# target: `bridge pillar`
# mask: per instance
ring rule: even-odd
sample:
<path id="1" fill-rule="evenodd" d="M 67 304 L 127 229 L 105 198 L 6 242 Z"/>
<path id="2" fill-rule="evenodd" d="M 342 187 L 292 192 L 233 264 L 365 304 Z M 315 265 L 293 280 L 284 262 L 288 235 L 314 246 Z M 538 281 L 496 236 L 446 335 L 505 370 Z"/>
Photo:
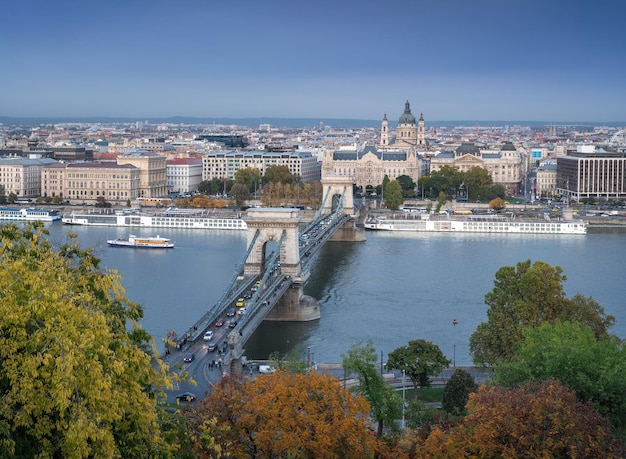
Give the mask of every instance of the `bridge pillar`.
<path id="1" fill-rule="evenodd" d="M 290 275 L 295 278 L 300 276 L 299 229 L 301 218 L 298 213 L 297 209 L 281 208 L 256 208 L 248 210 L 247 229 L 247 247 L 251 244 L 258 229 L 259 235 L 256 240 L 255 244 L 245 262 L 244 275 L 258 275 L 262 273 L 265 256 L 265 248 L 268 241 L 279 243 L 283 230 L 287 233 L 280 248 L 280 257 L 281 271 L 283 275 Z"/>
<path id="2" fill-rule="evenodd" d="M 342 208 L 344 213 L 351 216 L 354 216 L 354 211 L 353 188 L 354 180 L 352 176 L 340 175 L 325 175 L 321 180 L 323 188 L 323 196 L 327 196 L 327 192 L 330 190 L 329 198 L 324 202 L 323 213 L 329 214 L 333 212 L 336 198 L 343 195 L 343 199 Z"/>
<path id="3" fill-rule="evenodd" d="M 316 320 L 321 317 L 320 310 L 320 306 L 318 301 L 312 297 L 303 294 L 303 283 L 299 282 L 294 282 L 285 292 L 277 303 L 267 315 L 264 320 L 273 321 L 307 321 Z"/>

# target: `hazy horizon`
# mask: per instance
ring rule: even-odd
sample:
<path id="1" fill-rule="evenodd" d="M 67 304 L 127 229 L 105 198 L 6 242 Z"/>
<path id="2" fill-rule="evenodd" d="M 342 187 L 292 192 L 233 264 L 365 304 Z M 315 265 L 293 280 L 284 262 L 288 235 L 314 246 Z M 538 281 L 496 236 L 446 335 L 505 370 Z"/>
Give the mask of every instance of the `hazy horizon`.
<path id="1" fill-rule="evenodd" d="M 89 2 L 72 0 L 9 0 L 3 9 L 6 18 L 0 31 L 0 54 L 3 64 L 0 116 L 23 118 L 168 118 L 176 116 L 203 118 L 348 119 L 381 120 L 385 113 L 391 122 L 401 117 L 407 99 L 416 118 L 422 112 L 426 120 L 544 120 L 549 123 L 618 122 L 626 118 L 626 61 L 622 33 L 626 2 L 590 2 L 586 0 L 527 0 L 520 2 L 477 0 L 358 2 L 294 2 L 285 0 L 225 2 L 194 0 L 183 2 L 152 0 Z"/>

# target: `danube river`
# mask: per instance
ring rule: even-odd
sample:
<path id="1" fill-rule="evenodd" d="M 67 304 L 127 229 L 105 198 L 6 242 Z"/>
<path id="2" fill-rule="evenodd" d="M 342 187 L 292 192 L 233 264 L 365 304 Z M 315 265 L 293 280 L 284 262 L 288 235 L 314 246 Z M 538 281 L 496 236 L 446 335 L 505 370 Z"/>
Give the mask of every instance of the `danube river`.
<path id="1" fill-rule="evenodd" d="M 341 362 L 341 357 L 354 343 L 371 339 L 378 353 L 384 355 L 414 339 L 422 338 L 434 342 L 457 365 L 471 365 L 468 344 L 469 336 L 486 317 L 485 294 L 492 289 L 495 273 L 501 267 L 529 259 L 561 266 L 567 278 L 564 289 L 569 297 L 577 293 L 592 297 L 617 319 L 613 332 L 623 338 L 626 334 L 625 286 L 626 232 L 590 232 L 585 236 L 416 233 L 367 232 L 367 241 L 356 243 L 327 242 L 314 261 L 305 293 L 318 299 L 321 305 L 321 320 L 304 323 L 264 323 L 246 345 L 246 355 L 252 359 L 266 359 L 274 350 L 284 354 L 294 349 L 320 363 Z M 129 299 L 142 305 L 145 311 L 143 326 L 155 339 L 160 350 L 167 329 L 173 329 L 180 334 L 186 332 L 204 312 L 220 298 L 245 254 L 246 232 L 220 232 L 196 230 L 162 230 L 159 235 L 175 240 L 177 246 L 171 250 L 143 250 L 107 247 L 106 240 L 135 234 L 146 236 L 158 234 L 155 230 L 142 229 L 66 226 L 56 222 L 47 226 L 54 241 L 63 241 L 67 232 L 76 232 L 81 247 L 93 247 L 103 266 L 120 272 Z"/>

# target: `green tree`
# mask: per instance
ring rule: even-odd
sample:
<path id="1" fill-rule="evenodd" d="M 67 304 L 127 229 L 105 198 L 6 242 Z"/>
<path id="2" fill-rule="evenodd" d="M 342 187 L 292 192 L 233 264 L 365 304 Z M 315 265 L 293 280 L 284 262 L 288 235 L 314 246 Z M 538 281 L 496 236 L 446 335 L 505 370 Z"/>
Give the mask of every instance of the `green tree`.
<path id="1" fill-rule="evenodd" d="M 415 190 L 416 184 L 410 176 L 406 175 L 402 175 L 396 178 L 402 189 L 402 194 L 404 198 L 411 198 L 415 197 Z"/>
<path id="2" fill-rule="evenodd" d="M 442 400 L 442 408 L 447 412 L 453 414 L 465 414 L 465 406 L 469 399 L 469 395 L 477 390 L 478 386 L 470 373 L 462 369 L 456 369 L 447 383 L 444 389 Z"/>
<path id="3" fill-rule="evenodd" d="M 563 282 L 567 279 L 558 265 L 554 267 L 544 262 L 538 261 L 531 265 L 531 261 L 527 260 L 514 266 L 504 266 L 497 271 L 493 289 L 485 295 L 485 302 L 488 307 L 487 314 L 488 320 L 478 325 L 476 330 L 470 337 L 470 349 L 475 365 L 492 365 L 500 360 L 509 361 L 516 345 L 523 341 L 523 330 L 527 327 L 535 328 L 544 323 L 554 323 L 558 321 L 578 321 L 589 326 L 597 337 L 607 337 L 609 329 L 615 321 L 613 316 L 605 314 L 604 310 L 593 298 L 576 295 L 572 299 L 567 298 L 563 289 Z"/>
<path id="4" fill-rule="evenodd" d="M 17 196 L 14 192 L 10 192 L 7 198 L 7 199 L 10 204 L 14 204 L 16 201 L 18 197 Z"/>
<path id="5" fill-rule="evenodd" d="M 389 209 L 393 210 L 397 210 L 404 201 L 401 187 L 398 181 L 394 180 L 389 183 L 385 189 L 384 195 L 384 199 L 386 204 Z"/>
<path id="6" fill-rule="evenodd" d="M 0 183 L 0 204 L 6 204 L 7 200 L 6 191 L 4 185 L 1 185 Z"/>
<path id="7" fill-rule="evenodd" d="M 356 373 L 360 384 L 354 390 L 363 395 L 370 405 L 371 409 L 371 416 L 378 425 L 377 432 L 378 437 L 382 436 L 384 427 L 387 426 L 393 430 L 399 430 L 395 421 L 401 417 L 402 401 L 398 394 L 384 381 L 375 364 L 377 359 L 376 353 L 372 342 L 368 340 L 367 344 L 357 343 L 350 348 L 347 354 L 342 354 L 343 369 L 349 373 Z"/>
<path id="8" fill-rule="evenodd" d="M 244 206 L 246 201 L 250 199 L 250 192 L 248 186 L 243 183 L 235 183 L 232 187 L 230 191 L 230 197 L 234 199 L 236 204 L 240 208 Z"/>
<path id="9" fill-rule="evenodd" d="M 277 183 L 290 184 L 294 182 L 295 178 L 286 165 L 273 165 L 266 168 L 263 178 L 264 183 Z"/>
<path id="10" fill-rule="evenodd" d="M 438 374 L 452 362 L 441 352 L 439 347 L 431 342 L 422 339 L 410 340 L 408 346 L 404 346 L 394 349 L 388 356 L 387 368 L 400 370 L 405 372 L 412 382 L 415 390 L 419 387 L 430 387 L 430 377 Z"/>
<path id="11" fill-rule="evenodd" d="M 508 387 L 514 387 L 533 381 L 557 379 L 563 384 L 575 391 L 580 400 L 592 402 L 601 414 L 608 418 L 615 429 L 623 434 L 626 426 L 626 345 L 615 337 L 598 339 L 590 328 L 577 322 L 564 322 L 566 323 L 544 324 L 536 329 L 529 328 L 525 331 L 523 343 L 515 353 L 510 362 L 496 363 L 494 370 L 494 383 Z"/>
<path id="12" fill-rule="evenodd" d="M 261 179 L 261 173 L 259 169 L 255 168 L 240 168 L 235 173 L 235 182 L 245 184 L 248 188 L 249 192 L 253 192 L 260 183 Z"/>
<path id="13" fill-rule="evenodd" d="M 478 166 L 474 166 L 465 172 L 464 177 L 464 182 L 468 192 L 468 200 L 483 200 L 487 198 L 489 187 L 493 184 L 493 180 L 489 172 L 485 169 Z"/>
<path id="14" fill-rule="evenodd" d="M 0 289 L 2 296 L 0 307 L 0 457 L 61 457 L 74 458 L 107 457 L 142 458 L 168 457 L 170 447 L 163 441 L 158 424 L 156 402 L 162 388 L 172 385 L 160 360 L 154 358 L 154 344 L 150 336 L 137 325 L 143 314 L 141 307 L 127 300 L 118 274 L 113 271 L 102 271 L 92 249 L 81 250 L 70 234 L 68 243 L 55 247 L 48 240 L 48 233 L 41 224 L 33 224 L 21 229 L 14 225 L 0 226 Z"/>

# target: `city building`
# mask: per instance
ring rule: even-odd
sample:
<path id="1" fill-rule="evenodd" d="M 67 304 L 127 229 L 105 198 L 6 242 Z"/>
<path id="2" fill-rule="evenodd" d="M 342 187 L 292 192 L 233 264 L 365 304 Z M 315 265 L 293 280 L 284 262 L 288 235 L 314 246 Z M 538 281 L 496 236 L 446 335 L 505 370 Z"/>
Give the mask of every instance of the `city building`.
<path id="1" fill-rule="evenodd" d="M 202 155 L 203 166 L 202 179 L 206 180 L 227 178 L 234 180 L 236 171 L 245 168 L 257 168 L 263 176 L 268 167 L 280 165 L 288 167 L 291 174 L 300 177 L 303 182 L 321 181 L 321 166 L 317 159 L 311 152 L 305 151 L 281 152 L 270 152 L 260 150 L 256 151 L 223 151 L 206 153 Z"/>
<path id="2" fill-rule="evenodd" d="M 47 168 L 44 173 L 44 178 L 49 181 L 62 179 L 63 184 L 61 190 L 54 190 L 66 200 L 73 204 L 94 204 L 100 199 L 113 204 L 126 204 L 138 197 L 140 182 L 140 170 L 131 164 L 118 164 L 110 162 L 89 162 L 65 164 Z M 60 170 L 64 165 L 65 171 L 61 174 Z"/>
<path id="3" fill-rule="evenodd" d="M 614 152 L 598 151 L 592 146 L 578 146 L 576 151 L 557 157 L 556 193 L 576 202 L 586 199 L 622 200 L 626 198 L 626 152 Z"/>
<path id="4" fill-rule="evenodd" d="M 556 195 L 557 167 L 557 163 L 555 159 L 542 161 L 536 171 L 535 196 L 537 198 L 551 197 Z"/>
<path id="5" fill-rule="evenodd" d="M 202 158 L 177 158 L 166 161 L 167 173 L 167 188 L 169 193 L 185 194 L 197 191 L 199 185 L 202 181 Z"/>
<path id="6" fill-rule="evenodd" d="M 53 159 L 47 158 L 29 159 L 31 158 L 0 158 L 0 185 L 4 186 L 5 195 L 7 196 L 12 193 L 18 197 L 30 198 L 39 197 L 41 194 L 41 168 L 47 165 L 57 163 Z"/>
<path id="7" fill-rule="evenodd" d="M 147 198 L 154 198 L 165 197 L 168 195 L 167 188 L 167 174 L 166 157 L 157 153 L 141 150 L 126 153 L 117 157 L 117 164 L 121 165 L 130 164 L 136 167 L 140 172 L 139 193 L 138 197 Z"/>
<path id="8" fill-rule="evenodd" d="M 410 176 L 416 184 L 419 177 L 419 159 L 415 151 L 393 150 L 378 150 L 372 146 L 368 146 L 359 151 L 353 150 L 328 151 L 324 152 L 322 171 L 323 176 L 332 175 L 351 175 L 359 192 L 372 192 L 377 186 L 382 184 L 385 176 L 392 180 L 402 175 Z"/>
<path id="9" fill-rule="evenodd" d="M 522 192 L 522 184 L 526 173 L 527 157 L 525 150 L 521 147 L 517 148 L 512 142 L 505 142 L 499 150 L 481 150 L 475 143 L 465 142 L 453 151 L 443 151 L 432 157 L 430 161 L 430 169 L 431 173 L 438 170 L 443 166 L 455 167 L 462 171 L 466 171 L 475 166 L 486 169 L 490 174 L 494 183 L 504 184 L 507 195 L 514 196 Z"/>
<path id="10" fill-rule="evenodd" d="M 419 123 L 412 114 L 408 100 L 405 104 L 405 109 L 399 120 L 394 136 L 389 127 L 389 122 L 385 112 L 381 125 L 380 138 L 377 147 L 369 145 L 359 148 L 357 144 L 341 146 L 338 150 L 326 149 L 322 155 L 322 175 L 349 175 L 353 177 L 355 185 L 360 192 L 372 192 L 377 186 L 382 184 L 385 176 L 392 180 L 402 175 L 406 175 L 412 178 L 414 182 L 418 181 L 422 162 L 417 153 L 418 147 L 426 146 L 425 139 L 424 117 L 420 115 Z"/>

